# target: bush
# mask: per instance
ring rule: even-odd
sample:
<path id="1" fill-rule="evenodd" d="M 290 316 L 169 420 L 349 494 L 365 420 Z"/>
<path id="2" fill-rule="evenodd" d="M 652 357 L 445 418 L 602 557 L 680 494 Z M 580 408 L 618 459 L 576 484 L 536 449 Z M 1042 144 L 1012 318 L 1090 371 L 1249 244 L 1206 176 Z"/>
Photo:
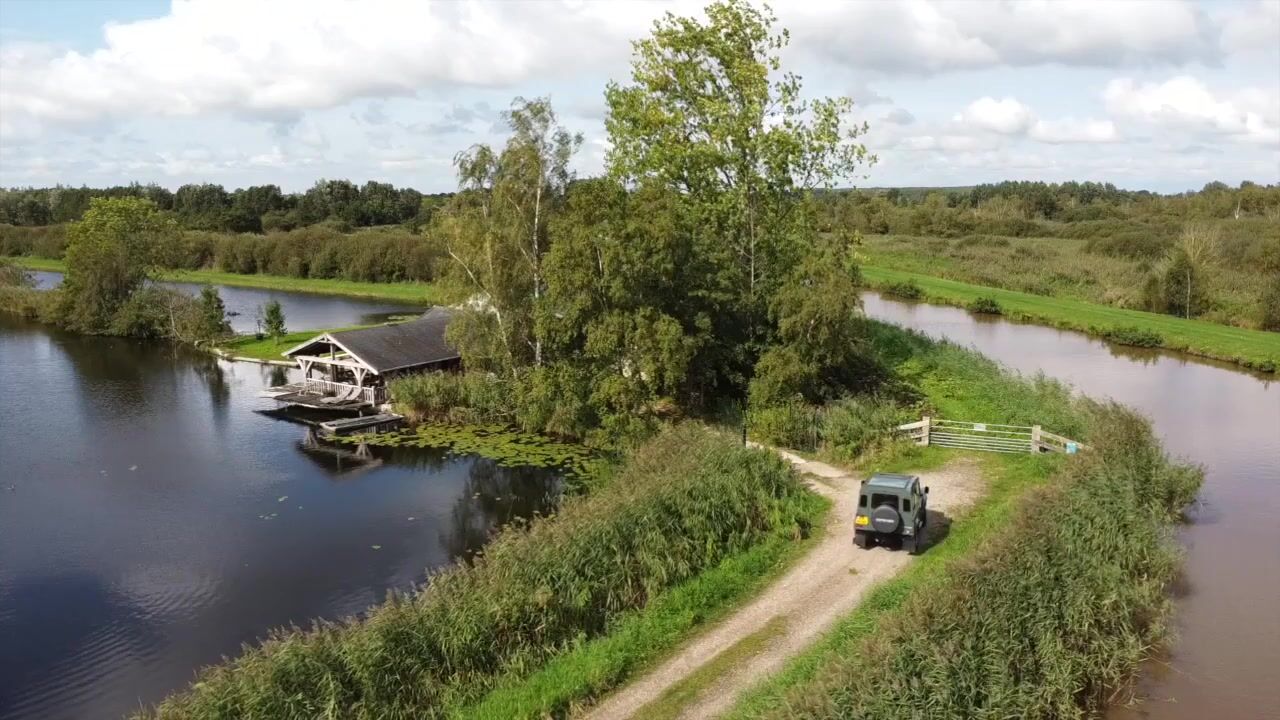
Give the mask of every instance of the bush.
<path id="1" fill-rule="evenodd" d="M 920 418 L 915 411 L 890 398 L 879 396 L 844 398 L 823 408 L 820 425 L 821 449 L 822 453 L 838 463 L 851 464 L 878 445 L 897 437 L 897 426 Z"/>
<path id="2" fill-rule="evenodd" d="M 516 407 L 516 399 L 512 382 L 490 373 L 478 372 L 425 372 L 397 378 L 388 383 L 390 395 L 398 411 L 414 422 L 442 422 L 464 424 L 513 423 Z"/>
<path id="3" fill-rule="evenodd" d="M 691 424 L 672 428 L 636 452 L 614 480 L 592 495 L 568 500 L 556 516 L 503 531 L 472 564 L 438 572 L 418 594 L 393 598 L 362 620 L 323 624 L 309 631 L 281 631 L 235 660 L 204 672 L 190 690 L 167 700 L 151 715 L 162 718 L 435 718 L 447 716 L 451 708 L 480 696 L 500 673 L 530 671 L 586 638 L 601 634 L 622 614 L 646 605 L 654 596 L 776 533 L 803 537 L 808 531 L 801 501 L 808 498 L 787 464 L 768 451 L 745 449 L 729 438 Z"/>
<path id="4" fill-rule="evenodd" d="M 751 436 L 768 444 L 807 451 L 816 449 L 821 435 L 821 414 L 819 409 L 806 403 L 800 397 L 789 401 L 762 407 L 750 407 L 748 415 L 748 430 Z"/>
<path id="5" fill-rule="evenodd" d="M 1265 330 L 1280 331 L 1280 272 L 1268 280 L 1268 285 L 1261 298 L 1261 308 L 1260 327 Z"/>
<path id="6" fill-rule="evenodd" d="M 888 295 L 899 298 L 910 300 L 919 300 L 924 294 L 922 288 L 913 280 L 899 282 L 895 282 L 885 286 L 883 292 Z"/>
<path id="7" fill-rule="evenodd" d="M 1117 344 L 1147 348 L 1158 348 L 1164 345 L 1163 336 L 1157 332 L 1132 326 L 1123 326 L 1104 330 L 1101 334 L 1107 340 Z"/>
<path id="8" fill-rule="evenodd" d="M 1094 715 L 1166 637 L 1171 601 L 1165 589 L 1177 572 L 1179 551 L 1169 527 L 1198 489 L 1202 473 L 1167 461 L 1145 422 L 1121 408 L 1100 408 L 1093 447 L 1067 464 L 1047 487 L 1029 491 L 1006 516 L 1011 518 L 977 554 L 950 565 L 943 580 L 924 584 L 868 638 L 832 654 L 812 679 L 792 688 L 775 707 L 755 717 L 811 720 L 845 718 L 1077 717 Z"/>
<path id="9" fill-rule="evenodd" d="M 1003 313 L 1002 308 L 998 302 L 992 298 L 982 297 L 978 297 L 968 303 L 967 308 L 970 312 L 984 314 L 1000 315 Z"/>

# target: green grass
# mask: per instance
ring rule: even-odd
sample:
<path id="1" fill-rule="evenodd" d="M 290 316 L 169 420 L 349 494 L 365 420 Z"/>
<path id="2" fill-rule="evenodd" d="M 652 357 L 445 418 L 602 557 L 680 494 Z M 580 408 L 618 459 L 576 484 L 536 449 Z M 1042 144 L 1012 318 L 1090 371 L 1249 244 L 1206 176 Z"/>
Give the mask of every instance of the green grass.
<path id="1" fill-rule="evenodd" d="M 335 332 L 343 330 L 357 329 L 371 326 L 353 326 L 320 330 L 308 330 L 288 333 L 277 339 L 266 337 L 258 339 L 253 335 L 241 335 L 229 340 L 218 343 L 217 347 L 232 356 L 267 361 L 288 361 L 281 354 L 286 350 L 324 332 Z"/>
<path id="2" fill-rule="evenodd" d="M 439 302 L 439 294 L 435 286 L 427 283 L 387 283 L 365 282 L 331 279 L 298 278 L 285 276 L 259 274 L 251 275 L 204 270 L 173 270 L 160 272 L 157 279 L 166 281 L 221 285 L 376 299 L 418 305 L 431 305 Z M 10 258 L 20 265 L 33 270 L 65 272 L 66 267 L 64 261 L 28 256 Z"/>
<path id="3" fill-rule="evenodd" d="M 925 301 L 964 307 L 981 297 L 997 301 L 1006 317 L 1104 336 L 1109 332 L 1136 329 L 1157 333 L 1163 340 L 1163 348 L 1236 363 L 1265 372 L 1280 370 L 1280 333 L 1233 327 L 1195 319 L 1186 319 L 1160 314 L 1113 307 L 1068 298 L 1044 296 L 978 285 L 874 266 L 862 267 L 863 275 L 873 288 L 884 288 L 897 283 L 914 282 L 923 290 Z"/>
<path id="4" fill-rule="evenodd" d="M 624 618 L 605 635 L 577 647 L 528 677 L 514 676 L 502 679 L 487 697 L 454 713 L 454 718 L 472 720 L 495 718 L 538 718 L 560 715 L 597 698 L 660 661 L 693 634 L 731 612 L 783 572 L 811 546 L 824 530 L 820 529 L 801 542 L 777 534 L 654 599 L 645 609 Z M 805 513 L 817 526 L 830 508 L 830 501 L 811 493 L 805 497 Z"/>

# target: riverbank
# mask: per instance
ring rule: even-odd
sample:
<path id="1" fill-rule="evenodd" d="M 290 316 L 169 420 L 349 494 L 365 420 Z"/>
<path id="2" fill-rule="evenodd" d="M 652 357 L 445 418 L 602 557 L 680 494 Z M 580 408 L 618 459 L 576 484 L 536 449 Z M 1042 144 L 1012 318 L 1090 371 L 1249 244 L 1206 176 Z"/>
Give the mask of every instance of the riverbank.
<path id="1" fill-rule="evenodd" d="M 220 285 L 283 291 L 381 300 L 426 306 L 438 304 L 439 296 L 436 286 L 426 283 L 383 283 L 325 279 L 299 278 L 275 275 L 248 275 L 207 270 L 165 270 L 157 273 L 156 279 L 171 282 Z M 65 272 L 66 266 L 64 261 L 30 256 L 13 256 L 5 258 L 27 269 L 54 272 Z"/>
<path id="2" fill-rule="evenodd" d="M 862 273 L 870 287 L 893 295 L 895 285 L 914 283 L 921 291 L 919 298 L 907 298 L 938 304 L 966 307 L 981 297 L 996 300 L 1005 318 L 1048 325 L 1114 340 L 1117 334 L 1133 328 L 1157 335 L 1160 343 L 1142 345 L 1184 352 L 1203 357 L 1235 363 L 1254 370 L 1273 373 L 1280 369 L 1280 333 L 1231 327 L 1204 321 L 1112 307 L 1065 298 L 1051 297 L 972 284 L 876 266 L 863 266 Z"/>

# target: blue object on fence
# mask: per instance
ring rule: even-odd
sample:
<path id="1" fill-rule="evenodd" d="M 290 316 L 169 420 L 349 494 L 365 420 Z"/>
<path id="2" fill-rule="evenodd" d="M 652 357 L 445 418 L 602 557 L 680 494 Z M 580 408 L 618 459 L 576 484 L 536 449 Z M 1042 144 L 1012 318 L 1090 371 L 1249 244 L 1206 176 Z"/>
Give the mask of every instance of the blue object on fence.
<path id="1" fill-rule="evenodd" d="M 1076 442 L 1068 441 L 1065 445 L 1065 450 L 1066 454 L 1073 454 L 1077 453 L 1078 449 L 1078 445 Z"/>

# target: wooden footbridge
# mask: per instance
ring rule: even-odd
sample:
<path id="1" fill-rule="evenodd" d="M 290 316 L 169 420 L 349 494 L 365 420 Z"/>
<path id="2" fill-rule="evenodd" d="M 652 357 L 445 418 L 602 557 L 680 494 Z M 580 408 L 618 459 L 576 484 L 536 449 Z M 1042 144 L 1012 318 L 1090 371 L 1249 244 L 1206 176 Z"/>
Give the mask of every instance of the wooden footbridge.
<path id="1" fill-rule="evenodd" d="M 1027 426 L 948 420 L 924 416 L 920 421 L 900 425 L 898 429 L 918 444 L 980 451 L 1010 453 L 1036 453 L 1053 452 L 1071 454 L 1088 448 L 1084 444 L 1045 430 L 1039 425 Z"/>

